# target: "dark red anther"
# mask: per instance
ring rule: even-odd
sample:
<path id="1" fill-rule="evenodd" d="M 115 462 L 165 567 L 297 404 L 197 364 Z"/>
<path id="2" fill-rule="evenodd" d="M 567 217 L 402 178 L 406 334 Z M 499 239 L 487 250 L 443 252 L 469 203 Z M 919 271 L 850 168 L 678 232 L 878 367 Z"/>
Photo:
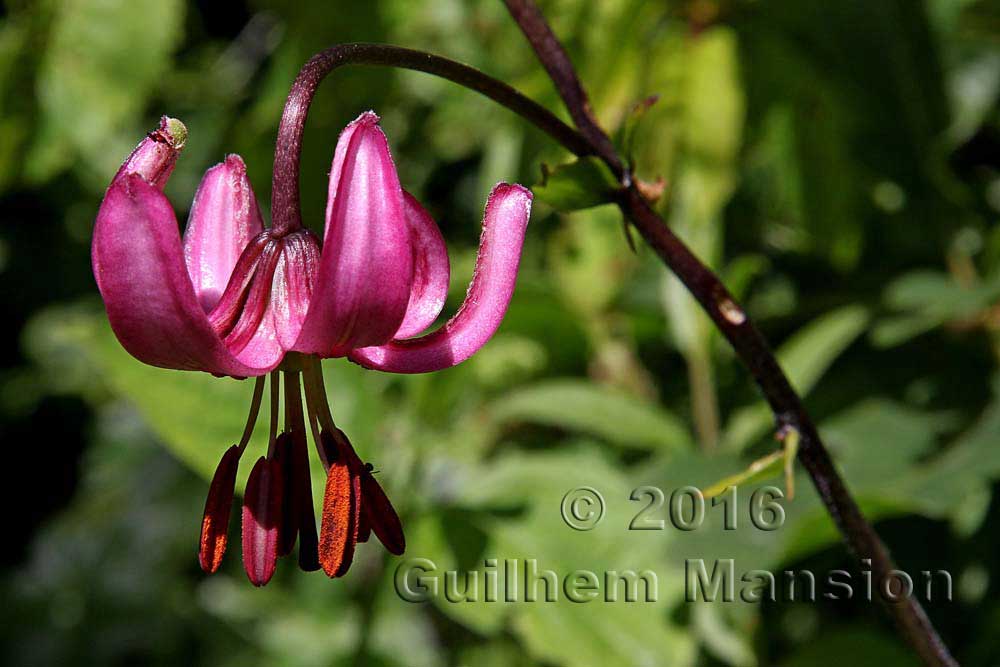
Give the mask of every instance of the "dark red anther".
<path id="1" fill-rule="evenodd" d="M 279 464 L 275 461 L 261 457 L 254 466 L 247 483 L 242 514 L 242 539 L 244 568 L 251 582 L 256 586 L 264 586 L 274 574 L 278 554 L 279 528 L 282 517 L 283 493 L 283 480 Z"/>
<path id="2" fill-rule="evenodd" d="M 336 461 L 342 454 L 342 452 L 348 452 L 351 459 L 357 459 L 352 446 L 343 431 L 335 427 L 332 431 L 326 430 L 322 431 L 320 444 L 324 452 L 327 461 Z"/>
<path id="3" fill-rule="evenodd" d="M 352 562 L 359 531 L 362 468 L 346 440 L 337 438 L 324 431 L 321 438 L 330 462 L 324 499 L 322 520 L 319 538 L 319 562 L 329 577 L 343 576 L 348 570 Z"/>
<path id="4" fill-rule="evenodd" d="M 389 552 L 395 555 L 402 555 L 405 550 L 405 538 L 400 520 L 390 501 L 381 486 L 372 474 L 366 471 L 361 480 L 362 504 L 368 521 L 372 530 Z"/>
<path id="5" fill-rule="evenodd" d="M 361 505 L 360 517 L 359 515 L 358 543 L 366 543 L 370 539 L 371 531 L 371 523 L 368 516 L 368 506 L 363 500 Z M 362 483 L 362 499 L 363 497 L 363 481 Z"/>
<path id="6" fill-rule="evenodd" d="M 206 502 L 201 533 L 199 553 L 199 562 L 204 571 L 211 574 L 218 570 L 226 550 L 228 538 L 228 528 L 234 495 L 234 490 L 239 460 L 243 450 L 234 444 L 224 454 L 213 476 Z"/>

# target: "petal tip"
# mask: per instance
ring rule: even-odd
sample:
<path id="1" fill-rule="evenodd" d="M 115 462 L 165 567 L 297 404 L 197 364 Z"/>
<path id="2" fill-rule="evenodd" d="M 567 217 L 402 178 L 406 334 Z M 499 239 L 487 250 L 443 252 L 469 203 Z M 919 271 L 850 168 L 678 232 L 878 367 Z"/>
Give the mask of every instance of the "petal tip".
<path id="1" fill-rule="evenodd" d="M 509 183 L 502 181 L 496 184 L 491 191 L 490 198 L 497 197 L 519 196 L 525 199 L 530 203 L 533 199 L 533 193 L 529 188 L 517 183 Z"/>
<path id="2" fill-rule="evenodd" d="M 373 110 L 368 110 L 363 112 L 353 121 L 349 125 L 349 126 L 360 124 L 372 126 L 377 125 L 380 121 L 380 116 Z"/>
<path id="3" fill-rule="evenodd" d="M 523 216 L 523 224 L 526 228 L 529 221 L 533 199 L 533 192 L 525 186 L 515 183 L 511 184 L 504 182 L 498 182 L 488 196 L 486 208 L 488 212 L 499 205 L 506 212 Z M 512 209 L 519 206 L 521 210 Z"/>
<path id="4" fill-rule="evenodd" d="M 226 155 L 224 162 L 217 166 L 223 165 L 230 169 L 234 169 L 241 173 L 246 173 L 246 166 L 245 162 L 239 154 L 231 153 Z"/>

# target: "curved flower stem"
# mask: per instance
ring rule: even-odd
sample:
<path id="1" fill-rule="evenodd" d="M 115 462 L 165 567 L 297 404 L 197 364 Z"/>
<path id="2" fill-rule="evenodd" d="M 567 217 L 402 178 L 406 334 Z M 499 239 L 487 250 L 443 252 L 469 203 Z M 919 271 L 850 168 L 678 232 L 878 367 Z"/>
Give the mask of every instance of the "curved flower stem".
<path id="1" fill-rule="evenodd" d="M 894 566 L 887 549 L 848 491 L 801 400 L 791 385 L 763 336 L 725 288 L 719 278 L 698 259 L 671 230 L 640 193 L 625 170 L 610 140 L 593 118 L 586 94 L 566 53 L 533 0 L 504 0 L 511 14 L 522 30 L 555 84 L 571 116 L 592 149 L 620 178 L 624 187 L 618 203 L 623 212 L 634 224 L 647 242 L 682 281 L 733 347 L 762 390 L 774 415 L 778 433 L 793 427 L 800 435 L 799 458 L 812 480 L 823 502 L 853 553 L 858 559 L 870 559 L 877 583 L 890 577 Z M 900 631 L 925 664 L 931 666 L 958 666 L 916 599 L 908 595 L 904 601 L 885 605 Z"/>
<path id="2" fill-rule="evenodd" d="M 421 71 L 439 76 L 481 93 L 524 117 L 578 156 L 594 154 L 607 164 L 622 184 L 618 205 L 662 260 L 679 277 L 733 347 L 761 389 L 773 413 L 779 434 L 793 428 L 800 434 L 799 457 L 826 508 L 853 554 L 860 559 L 869 559 L 878 582 L 888 577 L 894 568 L 888 551 L 847 490 L 801 401 L 762 335 L 716 276 L 680 240 L 640 194 L 607 135 L 594 120 L 584 90 L 566 53 L 531 0 L 504 0 L 552 78 L 580 132 L 568 126 L 550 112 L 502 82 L 468 66 L 441 57 L 404 48 L 378 44 L 341 44 L 318 54 L 304 65 L 290 91 L 279 130 L 275 157 L 272 200 L 273 231 L 279 235 L 300 228 L 298 169 L 306 113 L 320 81 L 332 70 L 344 64 L 383 65 Z M 915 598 L 885 605 L 900 631 L 927 666 L 958 666 Z"/>
<path id="3" fill-rule="evenodd" d="M 331 71 L 344 64 L 385 65 L 430 73 L 481 93 L 525 118 L 578 156 L 596 153 L 589 142 L 548 110 L 506 84 L 461 63 L 427 53 L 385 44 L 354 43 L 338 45 L 316 54 L 301 69 L 290 90 L 279 126 L 274 163 L 272 187 L 272 233 L 279 237 L 302 227 L 299 200 L 299 166 L 305 120 L 318 85 Z"/>

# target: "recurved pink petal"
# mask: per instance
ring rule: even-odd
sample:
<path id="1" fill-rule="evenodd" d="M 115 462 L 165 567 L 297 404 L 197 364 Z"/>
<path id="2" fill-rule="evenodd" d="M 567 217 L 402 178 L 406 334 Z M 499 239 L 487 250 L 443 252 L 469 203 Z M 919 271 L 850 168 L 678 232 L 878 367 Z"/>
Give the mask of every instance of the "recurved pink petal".
<path id="1" fill-rule="evenodd" d="M 393 337 L 397 339 L 409 338 L 422 332 L 435 321 L 440 314 L 446 301 L 450 277 L 450 266 L 445 241 L 435 221 L 413 196 L 404 191 L 404 209 L 409 226 L 413 251 L 413 279 L 406 313 L 402 324 Z"/>
<path id="2" fill-rule="evenodd" d="M 112 183 L 99 210 L 93 235 L 92 262 L 95 277 L 104 301 L 112 328 L 124 348 L 139 360 L 155 366 L 185 370 L 202 370 L 221 375 L 254 376 L 268 372 L 273 366 L 255 366 L 242 363 L 231 354 L 213 330 L 196 297 L 186 270 L 176 219 L 171 206 L 162 192 L 148 183 L 138 174 L 128 174 Z"/>
<path id="3" fill-rule="evenodd" d="M 354 121 L 340 137 L 335 161 L 332 169 L 326 231 L 315 290 L 295 350 L 327 357 L 344 355 L 352 348 L 384 343 L 391 339 L 402 323 L 409 300 L 413 269 L 410 228 L 406 221 L 402 192 L 386 139 L 378 125 L 378 117 L 369 111 Z"/>
<path id="4" fill-rule="evenodd" d="M 475 271 L 463 305 L 452 319 L 437 331 L 417 339 L 393 340 L 387 344 L 357 349 L 350 353 L 349 358 L 367 368 L 399 373 L 415 373 L 435 371 L 455 365 L 470 357 L 492 337 L 502 321 L 514 290 L 532 198 L 531 192 L 522 186 L 499 183 L 492 191 L 487 202 Z"/>
<path id="5" fill-rule="evenodd" d="M 209 169 L 205 174 L 196 193 L 183 239 L 185 261 L 195 292 L 205 312 L 211 311 L 218 302 L 243 251 L 254 237 L 259 235 L 264 229 L 262 218 L 252 187 L 246 174 L 246 167 L 240 156 L 233 154 L 226 157 L 225 161 Z"/>

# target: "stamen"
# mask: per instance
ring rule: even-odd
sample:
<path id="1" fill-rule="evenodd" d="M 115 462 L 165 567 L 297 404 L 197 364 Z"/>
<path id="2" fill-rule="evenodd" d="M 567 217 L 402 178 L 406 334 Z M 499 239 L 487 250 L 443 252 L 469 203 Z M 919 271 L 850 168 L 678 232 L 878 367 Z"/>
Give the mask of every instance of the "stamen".
<path id="1" fill-rule="evenodd" d="M 199 549 L 199 562 L 203 570 L 210 574 L 216 572 L 220 566 L 227 547 L 229 526 L 239 460 L 251 437 L 258 417 L 264 389 L 265 377 L 261 376 L 255 379 L 253 395 L 247 421 L 239 443 L 229 448 L 223 455 L 212 479 L 205 507 Z"/>
<path id="2" fill-rule="evenodd" d="M 332 457 L 325 490 L 319 547 L 319 560 L 325 572 L 332 578 L 343 576 L 348 570 L 352 562 L 359 531 L 360 518 L 361 468 L 354 460 L 353 452 L 324 431 L 322 435 L 325 447 L 331 452 L 336 451 L 336 457 Z"/>
<path id="3" fill-rule="evenodd" d="M 273 371 L 269 374 L 271 379 L 270 392 L 269 417 L 269 434 L 268 438 L 269 448 L 269 455 L 272 453 L 276 440 L 278 428 L 279 410 L 280 374 L 278 371 Z"/>
<path id="4" fill-rule="evenodd" d="M 312 410 L 311 404 L 307 393 L 307 417 L 314 442 L 315 443 L 321 442 L 321 435 L 319 423 L 317 415 Z M 323 462 L 324 470 L 328 469 L 328 464 L 325 462 L 321 447 L 317 447 L 318 452 L 321 454 L 321 462 Z"/>
<path id="5" fill-rule="evenodd" d="M 352 446 L 343 431 L 336 427 L 331 430 L 324 430 L 321 432 L 320 449 L 324 456 L 332 463 L 345 455 L 342 452 L 346 451 L 354 454 Z"/>
<path id="6" fill-rule="evenodd" d="M 264 586 L 274 574 L 278 553 L 279 524 L 282 515 L 283 483 L 281 472 L 276 461 L 261 457 L 254 466 L 247 483 L 242 514 L 242 540 L 244 568 L 250 581 L 256 586 Z"/>
<path id="7" fill-rule="evenodd" d="M 405 550 L 405 538 L 400 520 L 392 505 L 381 486 L 372 474 L 365 474 L 361 480 L 361 487 L 366 517 L 371 525 L 371 529 L 389 552 L 395 555 L 402 555 Z"/>
<path id="8" fill-rule="evenodd" d="M 204 511 L 199 550 L 199 563 L 205 572 L 211 574 L 216 572 L 220 566 L 227 547 L 229 523 L 234 494 L 238 463 L 243 451 L 241 446 L 234 445 L 225 452 L 213 476 Z"/>
<path id="9" fill-rule="evenodd" d="M 361 462 L 343 431 L 336 427 L 327 402 L 319 360 L 307 358 L 304 364 L 304 377 L 311 424 L 319 453 L 328 471 L 320 533 L 319 558 L 324 571 L 331 577 L 343 576 L 350 566 L 357 542 L 367 542 L 372 531 L 392 554 L 399 555 L 405 551 L 405 538 L 399 518 L 384 491 L 373 476 L 374 466 Z M 316 420 L 322 424 L 323 431 L 316 437 Z"/>

